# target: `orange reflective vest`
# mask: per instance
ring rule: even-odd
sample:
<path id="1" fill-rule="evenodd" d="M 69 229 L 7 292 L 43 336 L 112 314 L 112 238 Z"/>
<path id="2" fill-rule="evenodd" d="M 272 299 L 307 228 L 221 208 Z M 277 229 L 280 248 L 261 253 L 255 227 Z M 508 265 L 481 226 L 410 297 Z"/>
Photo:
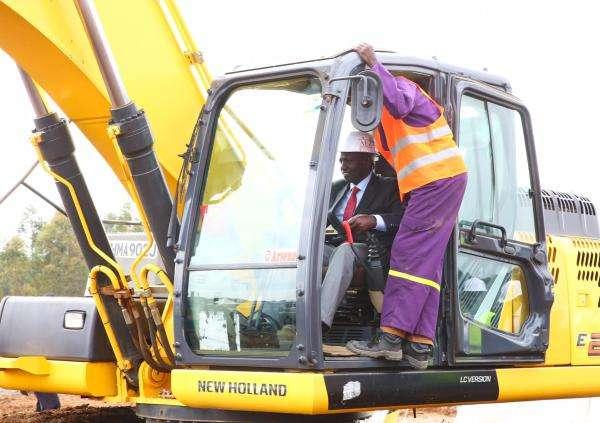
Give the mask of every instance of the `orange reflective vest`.
<path id="1" fill-rule="evenodd" d="M 453 138 L 452 132 L 443 114 L 443 108 L 434 102 L 440 111 L 440 116 L 436 121 L 426 127 L 414 127 L 407 124 L 401 119 L 394 118 L 384 106 L 381 123 L 374 135 L 378 152 L 390 163 L 397 173 L 397 178 L 401 197 L 413 190 L 432 182 L 461 174 L 467 171 L 463 157 Z M 422 91 L 424 95 L 428 95 Z"/>

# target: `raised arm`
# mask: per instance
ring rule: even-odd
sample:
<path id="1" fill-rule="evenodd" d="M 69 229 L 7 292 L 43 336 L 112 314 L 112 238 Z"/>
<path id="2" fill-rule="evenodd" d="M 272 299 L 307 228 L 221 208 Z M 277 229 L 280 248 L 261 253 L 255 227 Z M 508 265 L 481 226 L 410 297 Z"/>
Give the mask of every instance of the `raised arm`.
<path id="1" fill-rule="evenodd" d="M 403 119 L 407 124 L 419 127 L 428 125 L 434 122 L 440 116 L 440 111 L 437 105 L 430 99 L 420 91 L 416 84 L 408 79 L 401 76 L 395 77 L 382 65 L 377 60 L 373 49 L 369 44 L 363 43 L 354 48 L 368 66 L 381 78 L 384 101 L 384 105 L 393 117 L 397 119 Z"/>

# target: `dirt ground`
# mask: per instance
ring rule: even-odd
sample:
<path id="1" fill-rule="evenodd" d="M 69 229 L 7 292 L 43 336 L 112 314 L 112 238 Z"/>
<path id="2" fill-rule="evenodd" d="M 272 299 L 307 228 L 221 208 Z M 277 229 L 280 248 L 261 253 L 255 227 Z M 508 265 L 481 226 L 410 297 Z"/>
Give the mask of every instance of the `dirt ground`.
<path id="1" fill-rule="evenodd" d="M 456 413 L 456 407 L 434 407 L 436 408 L 416 409 L 416 418 L 414 411 L 410 409 L 399 410 L 394 413 L 398 416 L 397 423 L 451 423 L 455 421 Z"/>
<path id="2" fill-rule="evenodd" d="M 15 391 L 0 390 L 0 422 L 7 423 L 27 422 L 32 423 L 50 422 L 55 423 L 106 423 L 121 422 L 125 423 L 142 422 L 134 414 L 130 407 L 108 405 L 100 401 L 69 395 L 59 395 L 62 408 L 58 410 L 50 410 L 42 412 L 35 412 L 36 401 L 35 396 L 31 393 L 27 396 Z"/>
<path id="3" fill-rule="evenodd" d="M 60 410 L 51 410 L 43 412 L 35 412 L 36 399 L 32 393 L 25 395 L 15 391 L 8 391 L 0 389 L 0 423 L 15 423 L 19 422 L 40 423 L 45 422 L 58 423 L 134 423 L 142 422 L 134 414 L 130 407 L 109 405 L 97 400 L 82 398 L 70 395 L 59 395 L 62 407 Z M 401 410 L 394 412 L 398 423 L 453 423 L 457 410 L 453 407 L 440 407 L 427 409 L 416 409 L 416 418 L 414 418 L 413 409 Z M 372 421 L 381 421 L 376 418 Z"/>

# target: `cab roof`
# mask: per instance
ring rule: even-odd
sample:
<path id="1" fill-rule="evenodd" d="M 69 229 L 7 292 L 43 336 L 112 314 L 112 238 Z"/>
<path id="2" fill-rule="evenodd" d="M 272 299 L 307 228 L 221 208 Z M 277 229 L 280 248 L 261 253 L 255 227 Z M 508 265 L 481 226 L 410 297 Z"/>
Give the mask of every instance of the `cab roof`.
<path id="1" fill-rule="evenodd" d="M 475 70 L 452 65 L 441 62 L 434 58 L 429 59 L 407 56 L 403 56 L 395 52 L 383 51 L 376 51 L 377 58 L 383 65 L 406 66 L 431 70 L 451 75 L 456 75 L 487 84 L 498 87 L 507 92 L 511 91 L 510 82 L 505 78 L 488 72 L 483 70 Z M 226 73 L 226 75 L 236 75 L 244 73 L 268 73 L 271 71 L 279 71 L 283 68 L 289 69 L 300 68 L 304 68 L 310 66 L 320 67 L 331 66 L 335 63 L 350 61 L 360 61 L 357 54 L 353 51 L 349 50 L 333 56 L 310 60 L 303 60 L 275 65 L 250 67 L 246 68 L 239 68 Z"/>

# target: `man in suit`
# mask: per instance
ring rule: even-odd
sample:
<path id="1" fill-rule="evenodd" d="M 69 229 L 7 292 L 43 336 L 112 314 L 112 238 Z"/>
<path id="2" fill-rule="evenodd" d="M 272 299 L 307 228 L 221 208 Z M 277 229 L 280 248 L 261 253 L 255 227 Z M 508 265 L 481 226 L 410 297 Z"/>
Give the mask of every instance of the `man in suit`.
<path id="1" fill-rule="evenodd" d="M 345 293 L 352 279 L 354 271 L 359 263 L 356 253 L 364 260 L 367 255 L 367 247 L 364 242 L 366 231 L 373 231 L 384 251 L 382 260 L 386 268 L 389 262 L 389 252 L 401 219 L 403 211 L 397 184 L 394 178 L 381 177 L 373 172 L 376 154 L 374 140 L 370 134 L 356 131 L 349 134 L 340 150 L 340 165 L 344 179 L 336 181 L 332 184 L 328 216 L 328 222 L 341 236 L 328 241 L 325 246 L 324 263 L 328 266 L 321 292 L 321 314 L 323 331 L 326 332 L 331 326 L 335 312 Z M 348 221 L 355 237 L 354 252 L 348 243 L 342 243 L 345 239 L 342 221 Z M 381 293 L 370 292 L 371 298 L 382 297 Z"/>

